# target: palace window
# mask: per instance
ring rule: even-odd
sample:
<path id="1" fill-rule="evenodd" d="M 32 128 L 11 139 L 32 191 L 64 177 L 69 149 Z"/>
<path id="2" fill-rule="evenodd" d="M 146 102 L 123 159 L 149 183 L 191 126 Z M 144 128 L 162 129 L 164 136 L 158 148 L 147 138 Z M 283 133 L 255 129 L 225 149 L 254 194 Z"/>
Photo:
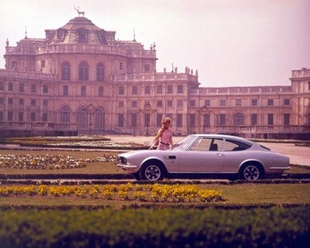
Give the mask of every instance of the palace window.
<path id="1" fill-rule="evenodd" d="M 104 94 L 104 90 L 103 86 L 99 86 L 98 91 L 98 96 L 102 97 Z"/>
<path id="2" fill-rule="evenodd" d="M 173 107 L 173 101 L 172 100 L 168 100 L 167 103 L 168 108 L 169 107 Z"/>
<path id="3" fill-rule="evenodd" d="M 182 127 L 183 125 L 183 115 L 181 114 L 177 114 L 176 118 L 177 116 L 177 124 L 176 122 L 177 126 L 178 127 Z"/>
<path id="4" fill-rule="evenodd" d="M 4 112 L 2 111 L 0 111 L 0 121 L 4 121 Z"/>
<path id="5" fill-rule="evenodd" d="M 48 85 L 43 85 L 43 93 L 47 94 L 48 92 Z"/>
<path id="6" fill-rule="evenodd" d="M 102 130 L 105 126 L 105 113 L 103 108 L 99 108 L 101 109 L 96 110 L 95 115 L 95 127 L 97 128 L 101 128 Z"/>
<path id="7" fill-rule="evenodd" d="M 269 106 L 273 106 L 274 104 L 274 103 L 273 99 L 268 99 L 267 102 L 268 107 Z"/>
<path id="8" fill-rule="evenodd" d="M 48 113 L 44 112 L 42 115 L 42 121 L 47 122 L 48 120 Z"/>
<path id="9" fill-rule="evenodd" d="M 194 100 L 190 100 L 190 105 L 191 107 L 195 107 L 196 105 L 196 101 Z"/>
<path id="10" fill-rule="evenodd" d="M 163 86 L 161 85 L 157 85 L 157 94 L 162 94 L 163 92 Z"/>
<path id="11" fill-rule="evenodd" d="M 151 89 L 150 85 L 146 85 L 145 88 L 145 94 L 150 94 L 151 90 L 150 87 Z"/>
<path id="12" fill-rule="evenodd" d="M 89 127 L 91 128 L 89 124 L 88 125 L 88 120 L 89 120 L 87 111 L 85 107 L 83 107 L 79 109 L 77 115 L 77 120 L 79 129 L 80 128 L 85 128 Z"/>
<path id="13" fill-rule="evenodd" d="M 31 84 L 31 93 L 36 93 L 36 84 Z"/>
<path id="14" fill-rule="evenodd" d="M 88 39 L 88 31 L 86 29 L 82 28 L 77 30 L 78 36 L 78 43 L 87 43 Z"/>
<path id="15" fill-rule="evenodd" d="M 24 106 L 24 99 L 19 99 L 19 106 Z"/>
<path id="16" fill-rule="evenodd" d="M 137 107 L 137 101 L 132 101 L 132 105 L 131 103 L 132 107 L 135 107 L 133 108 Z"/>
<path id="17" fill-rule="evenodd" d="M 268 114 L 267 117 L 267 124 L 269 125 L 273 125 L 274 123 L 274 115 L 272 114 Z"/>
<path id="18" fill-rule="evenodd" d="M 190 114 L 189 117 L 189 126 L 191 127 L 195 127 L 196 123 L 195 122 L 195 114 Z"/>
<path id="19" fill-rule="evenodd" d="M 211 124 L 210 114 L 205 114 L 204 117 L 204 125 L 205 127 L 209 127 Z"/>
<path id="20" fill-rule="evenodd" d="M 124 125 L 124 114 L 118 114 L 118 125 L 119 127 L 123 127 Z"/>
<path id="21" fill-rule="evenodd" d="M 173 94 L 173 85 L 168 85 L 167 88 L 167 93 L 171 94 L 172 92 Z"/>
<path id="22" fill-rule="evenodd" d="M 19 83 L 19 92 L 24 92 L 24 83 Z"/>
<path id="23" fill-rule="evenodd" d="M 82 97 L 86 96 L 86 86 L 81 86 L 81 96 L 84 96 Z"/>
<path id="24" fill-rule="evenodd" d="M 103 64 L 101 63 L 97 65 L 96 70 L 96 78 L 98 82 L 104 82 L 105 80 L 105 69 Z"/>
<path id="25" fill-rule="evenodd" d="M 145 64 L 144 67 L 144 72 L 149 72 L 150 70 L 150 65 L 149 64 Z"/>
<path id="26" fill-rule="evenodd" d="M 241 106 L 242 104 L 241 103 L 241 99 L 236 99 L 236 106 Z"/>
<path id="27" fill-rule="evenodd" d="M 43 107 L 48 107 L 48 100 L 43 100 Z"/>
<path id="28" fill-rule="evenodd" d="M 220 106 L 226 106 L 226 101 L 224 100 L 220 100 Z"/>
<path id="29" fill-rule="evenodd" d="M 219 125 L 224 126 L 226 123 L 226 115 L 224 114 L 220 114 L 219 117 Z"/>
<path id="30" fill-rule="evenodd" d="M 183 85 L 178 85 L 177 88 L 177 93 L 183 93 Z"/>
<path id="31" fill-rule="evenodd" d="M 67 85 L 64 85 L 63 88 L 63 96 L 68 96 L 69 94 L 69 89 Z"/>
<path id="32" fill-rule="evenodd" d="M 9 121 L 13 121 L 13 111 L 8 111 L 7 116 L 8 117 L 7 120 Z"/>
<path id="33" fill-rule="evenodd" d="M 251 114 L 251 125 L 257 125 L 258 115 L 256 114 Z"/>
<path id="34" fill-rule="evenodd" d="M 24 113 L 23 112 L 19 112 L 18 115 L 18 121 L 22 122 L 23 120 L 24 122 Z"/>
<path id="35" fill-rule="evenodd" d="M 163 105 L 162 101 L 157 101 L 156 107 L 157 106 L 158 107 L 162 107 Z"/>
<path id="36" fill-rule="evenodd" d="M 132 127 L 136 127 L 137 122 L 137 118 L 136 114 L 131 114 L 131 125 Z"/>
<path id="37" fill-rule="evenodd" d="M 286 106 L 290 105 L 290 99 L 284 99 L 283 102 L 284 105 Z"/>
<path id="38" fill-rule="evenodd" d="M 234 125 L 244 125 L 244 115 L 241 113 L 236 113 L 234 116 Z"/>
<path id="39" fill-rule="evenodd" d="M 64 62 L 64 64 L 63 62 L 61 67 L 62 69 L 61 73 L 62 71 L 61 78 L 63 80 L 70 80 L 71 74 L 71 67 L 69 63 L 68 62 Z"/>
<path id="40" fill-rule="evenodd" d="M 37 105 L 36 104 L 36 99 L 31 99 L 30 101 L 30 105 L 33 106 Z"/>
<path id="41" fill-rule="evenodd" d="M 258 100 L 256 99 L 252 99 L 251 102 L 252 107 L 253 106 L 257 106 L 258 104 Z"/>
<path id="42" fill-rule="evenodd" d="M 163 118 L 163 114 L 159 114 L 159 112 L 156 117 L 156 126 L 158 127 L 162 125 L 162 123 L 161 123 Z"/>
<path id="43" fill-rule="evenodd" d="M 8 105 L 13 105 L 14 103 L 14 99 L 12 98 L 8 98 Z"/>
<path id="44" fill-rule="evenodd" d="M 36 121 L 36 113 L 35 112 L 31 112 L 30 115 L 30 121 Z"/>
<path id="45" fill-rule="evenodd" d="M 132 86 L 132 95 L 137 95 L 138 93 L 138 91 L 137 86 Z"/>
<path id="46" fill-rule="evenodd" d="M 71 112 L 69 107 L 67 106 L 65 106 L 61 108 L 60 113 L 60 122 L 63 123 L 70 123 L 70 112 Z"/>
<path id="47" fill-rule="evenodd" d="M 204 106 L 210 106 L 211 104 L 210 105 L 210 100 L 205 100 Z"/>
<path id="48" fill-rule="evenodd" d="M 283 117 L 283 123 L 285 126 L 290 125 L 290 114 L 286 113 L 288 114 L 284 114 Z"/>
<path id="49" fill-rule="evenodd" d="M 124 91 L 124 86 L 119 86 L 118 91 L 119 96 L 120 95 L 124 95 L 125 91 L 124 93 L 125 89 Z"/>
<path id="50" fill-rule="evenodd" d="M 8 84 L 8 91 L 13 91 L 13 84 L 14 83 L 10 82 Z"/>
<path id="51" fill-rule="evenodd" d="M 4 82 L 1 81 L 0 84 L 0 90 L 3 91 L 4 91 Z"/>
<path id="52" fill-rule="evenodd" d="M 87 63 L 85 62 L 81 62 L 79 65 L 79 80 L 88 80 L 88 75 L 89 67 Z"/>

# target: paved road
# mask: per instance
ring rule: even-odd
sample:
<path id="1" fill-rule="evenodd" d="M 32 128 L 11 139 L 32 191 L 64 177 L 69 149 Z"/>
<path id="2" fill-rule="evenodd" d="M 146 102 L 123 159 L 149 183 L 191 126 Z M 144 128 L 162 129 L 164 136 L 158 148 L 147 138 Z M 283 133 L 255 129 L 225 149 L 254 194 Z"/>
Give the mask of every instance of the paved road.
<path id="1" fill-rule="evenodd" d="M 301 165 L 310 166 L 310 147 L 300 146 L 295 146 L 295 144 L 291 143 L 272 143 L 258 142 L 261 144 L 273 150 L 290 157 L 290 162 L 293 164 Z M 112 135 L 110 136 L 106 136 L 109 138 L 113 141 L 120 143 L 125 143 L 132 142 L 140 144 L 150 145 L 152 142 L 154 137 L 138 136 L 135 137 L 131 136 L 124 136 Z M 184 137 L 174 137 L 174 142 L 176 142 Z"/>

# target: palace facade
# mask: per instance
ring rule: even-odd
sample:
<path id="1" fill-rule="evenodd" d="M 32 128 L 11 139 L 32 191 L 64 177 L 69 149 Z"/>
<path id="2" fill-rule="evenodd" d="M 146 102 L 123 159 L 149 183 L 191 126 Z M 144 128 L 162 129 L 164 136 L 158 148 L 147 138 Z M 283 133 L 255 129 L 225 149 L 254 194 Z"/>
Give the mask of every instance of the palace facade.
<path id="1" fill-rule="evenodd" d="M 201 87 L 198 78 L 198 72 L 186 67 L 182 73 L 175 68 L 158 72 L 156 66 L 156 45 L 152 44 L 148 50 L 143 45 L 135 40 L 125 41 L 115 39 L 115 31 L 107 31 L 94 25 L 91 21 L 83 16 L 79 16 L 72 19 L 65 25 L 57 29 L 45 30 L 46 38 L 25 38 L 19 41 L 16 46 L 11 46 L 7 39 L 5 55 L 5 68 L 0 70 L 0 136 L 5 137 L 13 136 L 56 135 L 103 135 L 109 133 L 117 133 L 137 135 L 154 135 L 160 126 L 163 117 L 168 116 L 172 118 L 172 129 L 176 135 L 186 135 L 190 133 L 224 133 L 253 138 L 310 139 L 310 69 L 292 70 L 291 86 L 224 87 Z"/>

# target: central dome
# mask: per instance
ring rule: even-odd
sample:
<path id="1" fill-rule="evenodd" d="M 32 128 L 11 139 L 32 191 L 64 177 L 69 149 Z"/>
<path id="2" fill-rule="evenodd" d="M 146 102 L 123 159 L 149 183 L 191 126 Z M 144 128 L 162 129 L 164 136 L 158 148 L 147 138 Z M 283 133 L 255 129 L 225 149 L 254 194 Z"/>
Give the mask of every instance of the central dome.
<path id="1" fill-rule="evenodd" d="M 72 19 L 71 19 L 67 24 L 62 27 L 61 28 L 61 29 L 72 30 L 76 30 L 82 28 L 86 29 L 87 30 L 102 30 L 102 29 L 93 24 L 92 21 L 84 17 L 76 17 Z"/>

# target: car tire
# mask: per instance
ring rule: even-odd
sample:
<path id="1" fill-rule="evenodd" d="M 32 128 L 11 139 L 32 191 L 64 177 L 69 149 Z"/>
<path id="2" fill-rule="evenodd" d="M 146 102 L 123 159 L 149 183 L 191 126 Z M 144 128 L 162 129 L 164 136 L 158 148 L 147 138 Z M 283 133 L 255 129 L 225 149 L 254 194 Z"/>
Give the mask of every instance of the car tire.
<path id="1" fill-rule="evenodd" d="M 141 180 L 139 173 L 140 172 L 138 172 L 131 175 L 137 180 Z"/>
<path id="2" fill-rule="evenodd" d="M 150 162 L 146 162 L 142 167 L 139 172 L 139 175 L 142 180 L 153 181 L 159 181 L 164 179 L 166 174 L 166 171 L 164 167 L 160 162 L 156 161 L 148 161 Z"/>
<path id="3" fill-rule="evenodd" d="M 248 181 L 256 181 L 258 179 L 262 178 L 263 174 L 263 172 L 259 165 L 253 164 L 247 164 L 243 166 L 240 172 L 240 177 Z"/>

